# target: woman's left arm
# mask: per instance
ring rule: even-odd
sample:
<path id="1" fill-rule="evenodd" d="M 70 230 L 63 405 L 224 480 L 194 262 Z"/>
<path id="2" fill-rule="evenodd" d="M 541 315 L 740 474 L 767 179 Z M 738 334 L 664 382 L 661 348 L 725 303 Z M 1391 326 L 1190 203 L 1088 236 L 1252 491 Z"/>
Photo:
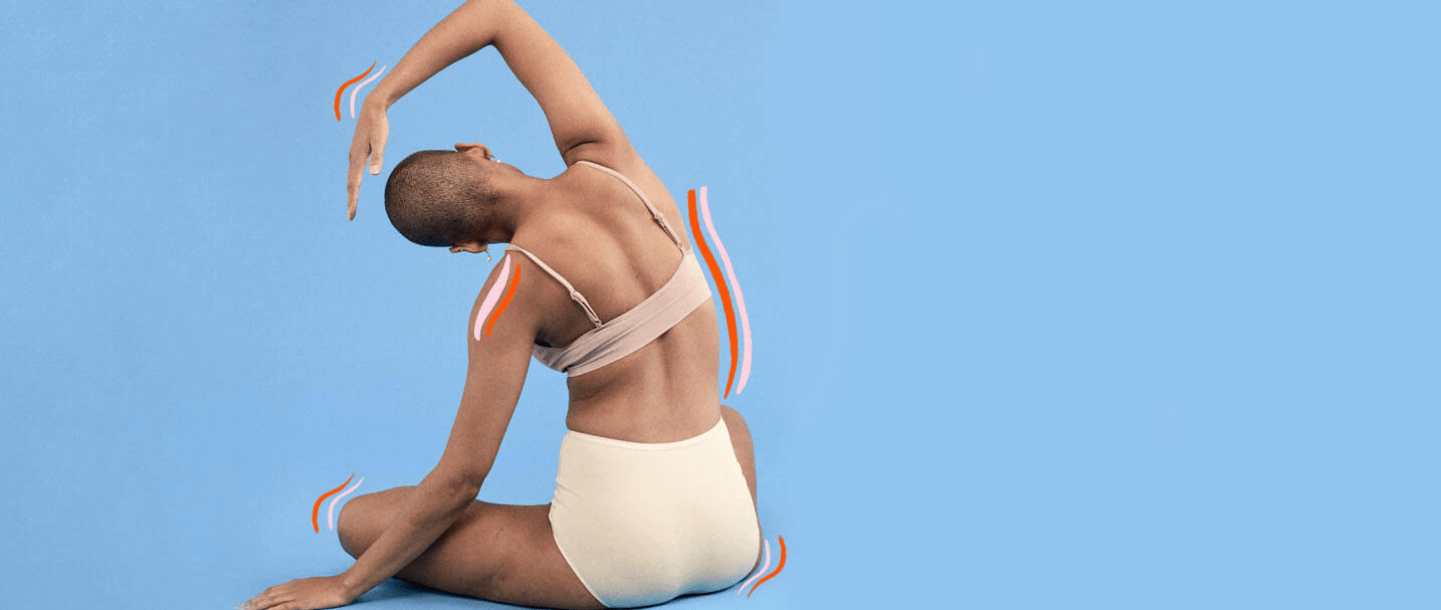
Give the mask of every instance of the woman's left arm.
<path id="1" fill-rule="evenodd" d="M 473 307 L 467 332 L 469 366 L 460 406 L 447 444 L 439 464 L 419 483 L 383 534 L 344 573 L 333 577 L 295 580 L 269 589 L 241 607 L 251 610 L 283 609 L 306 610 L 344 605 L 400 571 L 434 543 L 476 497 L 491 467 L 521 393 L 540 319 L 538 309 L 524 289 L 516 263 L 504 268 L 515 257 L 505 257 L 491 274 Z"/>

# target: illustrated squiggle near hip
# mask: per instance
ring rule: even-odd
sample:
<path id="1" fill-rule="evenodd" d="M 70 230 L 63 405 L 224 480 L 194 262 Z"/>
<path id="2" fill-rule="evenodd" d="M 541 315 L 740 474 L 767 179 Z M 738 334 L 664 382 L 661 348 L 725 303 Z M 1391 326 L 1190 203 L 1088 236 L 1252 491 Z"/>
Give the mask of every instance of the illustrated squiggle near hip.
<path id="1" fill-rule="evenodd" d="M 764 544 L 764 558 L 762 564 L 751 578 L 746 580 L 737 590 L 737 595 L 741 594 L 753 582 L 760 578 L 770 566 L 770 549 L 768 540 L 763 540 Z"/>
<path id="2" fill-rule="evenodd" d="M 482 328 L 487 317 L 491 310 L 499 300 L 506 287 L 510 272 L 510 268 L 508 264 L 510 258 L 508 254 L 502 259 L 500 274 L 485 297 L 475 320 L 473 335 L 475 340 L 479 341 L 482 336 Z"/>
<path id="3" fill-rule="evenodd" d="M 366 480 L 362 477 L 351 487 L 333 498 L 329 504 L 328 517 L 329 528 L 333 531 L 335 527 L 334 511 L 337 504 L 340 500 L 353 492 Z"/>
<path id="4" fill-rule="evenodd" d="M 726 281 L 714 257 L 707 246 L 700 229 L 697 205 L 696 190 L 688 190 L 688 208 L 692 233 L 697 246 L 707 264 L 722 301 L 727 325 L 731 362 L 725 390 L 723 397 L 727 397 L 732 386 L 738 361 L 736 320 Z"/>
<path id="5" fill-rule="evenodd" d="M 740 394 L 746 384 L 751 367 L 752 344 L 747 311 L 741 289 L 727 252 L 714 227 L 708 206 L 707 195 L 707 187 L 702 186 L 700 190 L 699 199 L 701 212 L 707 231 L 716 247 L 735 295 L 735 301 L 739 314 L 742 332 L 743 354 L 741 358 L 740 376 L 736 386 L 736 393 Z M 730 374 L 734 375 L 734 367 Z"/>
<path id="6" fill-rule="evenodd" d="M 780 558 L 777 566 L 775 570 L 760 580 L 751 588 L 751 592 L 747 594 L 747 598 L 758 587 L 765 582 L 780 573 L 784 566 L 786 561 L 786 547 L 783 536 L 778 536 L 781 549 Z"/>
<path id="7" fill-rule="evenodd" d="M 361 89 L 381 75 L 388 66 L 383 66 L 381 69 L 371 76 L 358 84 L 352 91 L 350 98 L 350 113 L 353 119 L 356 117 L 355 104 L 357 94 Z"/>

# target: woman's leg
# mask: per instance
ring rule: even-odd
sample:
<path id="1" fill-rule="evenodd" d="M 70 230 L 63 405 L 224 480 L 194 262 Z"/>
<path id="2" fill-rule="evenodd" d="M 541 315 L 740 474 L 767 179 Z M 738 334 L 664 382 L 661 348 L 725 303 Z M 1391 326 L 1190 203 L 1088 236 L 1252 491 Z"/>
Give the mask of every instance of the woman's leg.
<path id="1" fill-rule="evenodd" d="M 556 546 L 549 521 L 549 504 L 526 506 L 495 504 L 477 500 L 471 503 L 458 519 L 433 545 L 397 574 L 397 578 L 450 593 L 506 603 L 531 606 L 583 609 L 603 608 L 578 579 Z M 337 525 L 341 544 L 347 553 L 358 558 L 381 534 L 402 505 L 412 487 L 400 487 L 354 498 L 343 507 Z"/>

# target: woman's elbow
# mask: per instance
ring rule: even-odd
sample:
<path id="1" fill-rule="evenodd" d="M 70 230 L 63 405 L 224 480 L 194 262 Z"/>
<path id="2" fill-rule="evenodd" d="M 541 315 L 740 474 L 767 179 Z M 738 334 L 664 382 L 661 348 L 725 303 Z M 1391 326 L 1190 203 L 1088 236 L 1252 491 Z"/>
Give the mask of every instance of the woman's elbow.
<path id="1" fill-rule="evenodd" d="M 480 490 L 486 475 L 486 471 L 476 468 L 451 468 L 439 467 L 428 477 L 438 491 L 444 494 L 458 504 L 464 504 L 475 499 Z"/>

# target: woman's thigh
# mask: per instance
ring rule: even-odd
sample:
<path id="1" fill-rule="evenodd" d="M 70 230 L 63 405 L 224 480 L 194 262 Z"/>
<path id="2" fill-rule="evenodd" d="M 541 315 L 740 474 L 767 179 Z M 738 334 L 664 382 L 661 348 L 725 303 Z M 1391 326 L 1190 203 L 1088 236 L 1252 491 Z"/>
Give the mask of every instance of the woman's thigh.
<path id="1" fill-rule="evenodd" d="M 556 546 L 549 521 L 549 504 L 527 506 L 496 504 L 477 500 L 471 503 L 451 527 L 421 555 L 397 574 L 397 578 L 450 593 L 512 604 L 561 608 L 603 608 L 578 579 Z M 338 525 L 342 545 L 351 556 L 359 557 L 383 532 L 400 508 L 413 487 L 401 487 L 353 498 L 342 510 Z"/>

